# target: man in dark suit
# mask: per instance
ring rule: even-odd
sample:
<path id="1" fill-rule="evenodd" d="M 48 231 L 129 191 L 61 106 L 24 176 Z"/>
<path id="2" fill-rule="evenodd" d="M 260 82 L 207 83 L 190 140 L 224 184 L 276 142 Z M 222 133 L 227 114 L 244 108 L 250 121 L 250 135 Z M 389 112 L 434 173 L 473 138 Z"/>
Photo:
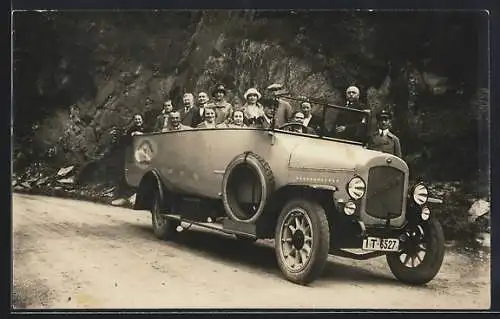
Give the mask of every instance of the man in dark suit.
<path id="1" fill-rule="evenodd" d="M 168 99 L 163 103 L 163 107 L 161 112 L 157 117 L 155 121 L 154 131 L 160 131 L 165 127 L 166 127 L 168 123 L 168 119 L 169 115 L 173 110 L 172 100 Z"/>
<path id="2" fill-rule="evenodd" d="M 347 111 L 339 111 L 338 115 L 335 122 L 336 122 L 335 130 L 333 134 L 335 137 L 347 139 L 360 139 L 363 131 L 368 125 L 367 121 L 367 117 L 361 114 Z M 360 90 L 354 86 L 349 86 L 346 91 L 346 102 L 344 106 L 350 108 L 368 111 L 366 106 L 360 101 Z"/>
<path id="3" fill-rule="evenodd" d="M 198 100 L 198 105 L 194 107 L 194 112 L 193 116 L 192 127 L 196 127 L 201 123 L 204 121 L 205 112 L 206 108 L 205 108 L 208 103 L 209 99 L 208 94 L 205 92 L 199 92 L 197 102 Z"/>
<path id="4" fill-rule="evenodd" d="M 293 108 L 290 103 L 283 99 L 277 96 L 278 107 L 276 108 L 274 117 L 275 121 L 275 127 L 279 127 L 282 125 L 291 121 L 293 117 Z M 278 93 L 283 91 L 283 85 L 276 83 L 269 85 L 266 89 L 266 95 L 276 96 Z"/>
<path id="5" fill-rule="evenodd" d="M 316 115 L 312 114 L 312 108 L 311 104 L 307 101 L 305 101 L 301 103 L 301 109 L 304 116 L 304 119 L 303 124 L 308 127 L 313 129 L 316 132 L 320 132 L 322 123 L 321 118 Z"/>
<path id="6" fill-rule="evenodd" d="M 193 126 L 193 120 L 195 112 L 194 103 L 194 97 L 192 93 L 185 93 L 183 96 L 183 107 L 180 109 L 181 123 L 182 124 L 186 126 Z"/>
<path id="7" fill-rule="evenodd" d="M 257 118 L 251 123 L 249 123 L 249 126 L 252 127 L 260 128 L 264 129 L 268 129 L 272 128 L 277 108 L 279 103 L 277 99 L 263 99 L 262 101 L 264 114 L 261 116 Z"/>
<path id="8" fill-rule="evenodd" d="M 386 153 L 389 153 L 402 158 L 402 154 L 401 149 L 399 138 L 391 132 L 389 131 L 391 118 L 391 115 L 388 111 L 384 110 L 377 115 L 377 123 L 378 129 L 370 138 L 368 144 L 368 148 Z"/>

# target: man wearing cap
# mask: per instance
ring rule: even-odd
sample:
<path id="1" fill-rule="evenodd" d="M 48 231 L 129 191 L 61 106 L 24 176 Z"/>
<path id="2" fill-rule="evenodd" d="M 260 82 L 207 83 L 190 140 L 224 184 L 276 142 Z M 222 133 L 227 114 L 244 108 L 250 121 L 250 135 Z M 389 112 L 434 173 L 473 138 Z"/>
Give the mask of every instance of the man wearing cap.
<path id="1" fill-rule="evenodd" d="M 215 120 L 216 124 L 222 123 L 232 116 L 232 105 L 225 100 L 226 90 L 223 84 L 218 84 L 212 94 L 214 101 L 206 105 L 207 108 L 212 108 L 215 110 L 216 116 Z"/>
<path id="2" fill-rule="evenodd" d="M 275 113 L 275 127 L 279 127 L 286 123 L 290 122 L 292 118 L 293 114 L 293 109 L 291 105 L 286 101 L 281 98 L 278 98 L 278 106 Z M 272 96 L 276 96 L 277 92 L 283 89 L 281 84 L 274 83 L 267 87 L 267 89 L 271 94 Z"/>
<path id="3" fill-rule="evenodd" d="M 299 111 L 295 112 L 291 120 L 292 123 L 297 123 L 296 125 L 292 125 L 288 126 L 285 130 L 291 131 L 293 132 L 311 134 L 316 134 L 315 130 L 310 127 L 308 127 L 304 124 L 305 116 L 303 112 Z"/>
<path id="4" fill-rule="evenodd" d="M 378 130 L 370 138 L 368 144 L 368 148 L 370 149 L 392 154 L 401 158 L 402 158 L 402 154 L 401 149 L 399 138 L 389 131 L 391 115 L 388 111 L 382 110 L 377 116 L 377 124 Z"/>
<path id="5" fill-rule="evenodd" d="M 201 123 L 204 121 L 206 106 L 208 104 L 209 98 L 207 93 L 205 92 L 199 92 L 198 95 L 198 100 L 197 98 L 198 105 L 194 107 L 194 112 L 192 124 L 192 127 L 196 127 Z"/>
<path id="6" fill-rule="evenodd" d="M 185 93 L 183 96 L 183 106 L 180 110 L 181 122 L 183 125 L 190 126 L 192 127 L 195 110 L 194 107 L 194 97 L 192 93 Z"/>

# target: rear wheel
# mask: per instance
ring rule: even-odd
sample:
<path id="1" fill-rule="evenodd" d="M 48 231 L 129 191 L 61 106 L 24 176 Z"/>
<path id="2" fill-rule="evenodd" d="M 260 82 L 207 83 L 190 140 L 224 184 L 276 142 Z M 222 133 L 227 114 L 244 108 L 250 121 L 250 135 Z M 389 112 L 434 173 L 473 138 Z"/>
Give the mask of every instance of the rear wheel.
<path id="1" fill-rule="evenodd" d="M 307 284 L 319 277 L 326 263 L 329 249 L 329 226 L 325 211 L 322 206 L 313 201 L 300 199 L 296 199 L 287 203 L 282 210 L 278 219 L 275 234 L 275 248 L 278 264 L 281 270 L 287 279 L 298 284 Z"/>
<path id="2" fill-rule="evenodd" d="M 444 258 L 444 236 L 442 228 L 438 220 L 431 218 L 428 222 L 408 229 L 405 235 L 407 239 L 402 244 L 402 250 L 397 253 L 391 253 L 387 255 L 387 261 L 390 268 L 395 277 L 402 282 L 417 285 L 421 285 L 430 281 L 436 276 L 440 269 Z"/>
<path id="3" fill-rule="evenodd" d="M 162 202 L 161 197 L 158 190 L 156 191 L 153 197 L 153 202 L 151 206 L 152 220 L 152 224 L 154 233 L 156 237 L 163 240 L 167 240 L 172 238 L 176 233 L 176 228 L 179 224 L 179 222 L 171 218 L 166 217 L 161 214 L 162 207 Z"/>

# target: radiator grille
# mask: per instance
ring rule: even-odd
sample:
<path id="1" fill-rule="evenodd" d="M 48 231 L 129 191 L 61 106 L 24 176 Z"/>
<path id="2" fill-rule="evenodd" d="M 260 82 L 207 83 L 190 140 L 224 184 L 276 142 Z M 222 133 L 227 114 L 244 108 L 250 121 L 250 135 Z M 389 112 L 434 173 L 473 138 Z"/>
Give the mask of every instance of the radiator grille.
<path id="1" fill-rule="evenodd" d="M 401 216 L 403 207 L 404 189 L 404 173 L 401 171 L 392 167 L 380 166 L 376 167 L 372 167 L 369 172 L 367 190 L 366 210 L 368 215 L 378 218 L 387 219 L 389 213 L 391 219 L 396 218 Z"/>

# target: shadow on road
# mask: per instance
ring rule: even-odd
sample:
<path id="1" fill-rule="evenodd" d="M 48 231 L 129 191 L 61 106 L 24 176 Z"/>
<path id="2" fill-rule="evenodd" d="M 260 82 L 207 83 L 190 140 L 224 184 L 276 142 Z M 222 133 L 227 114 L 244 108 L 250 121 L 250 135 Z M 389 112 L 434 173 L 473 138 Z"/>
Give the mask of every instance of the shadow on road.
<path id="1" fill-rule="evenodd" d="M 278 267 L 272 241 L 260 240 L 255 243 L 250 243 L 237 239 L 233 236 L 209 230 L 192 227 L 191 229 L 177 234 L 174 239 L 168 242 L 163 242 L 154 236 L 151 226 L 142 222 L 133 222 L 115 221 L 111 224 L 86 224 L 66 222 L 39 224 L 52 236 L 61 236 L 66 239 L 77 236 L 85 238 L 103 238 L 107 244 L 112 245 L 117 242 L 127 245 L 127 242 L 136 242 L 140 241 L 144 244 L 172 246 L 179 250 L 187 252 L 217 262 L 222 262 L 226 265 L 234 266 L 235 270 L 261 274 L 265 273 L 280 278 L 282 274 Z M 374 283 L 386 285 L 402 285 L 389 275 L 384 275 L 359 266 L 352 265 L 340 260 L 333 262 L 329 260 L 320 279 L 334 282 L 357 283 Z"/>
<path id="2" fill-rule="evenodd" d="M 181 249 L 187 250 L 205 258 L 209 258 L 214 261 L 229 263 L 239 266 L 245 266 L 245 271 L 256 272 L 262 271 L 280 277 L 282 276 L 277 264 L 273 244 L 268 241 L 264 241 L 260 240 L 255 243 L 248 243 L 237 239 L 229 235 L 222 234 L 211 231 L 197 229 L 185 231 L 179 234 L 171 242 Z M 326 265 L 320 280 L 325 280 L 337 282 L 354 283 L 373 283 L 397 286 L 402 285 L 397 281 L 390 274 L 384 275 L 351 265 L 344 264 L 339 261 L 332 262 L 330 259 Z M 132 229 L 134 229 L 134 233 L 156 240 L 160 241 L 154 237 L 151 227 L 143 224 L 127 224 Z"/>

